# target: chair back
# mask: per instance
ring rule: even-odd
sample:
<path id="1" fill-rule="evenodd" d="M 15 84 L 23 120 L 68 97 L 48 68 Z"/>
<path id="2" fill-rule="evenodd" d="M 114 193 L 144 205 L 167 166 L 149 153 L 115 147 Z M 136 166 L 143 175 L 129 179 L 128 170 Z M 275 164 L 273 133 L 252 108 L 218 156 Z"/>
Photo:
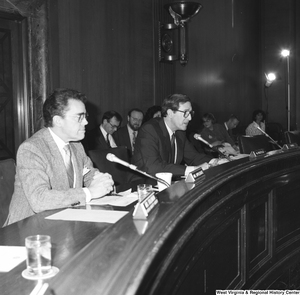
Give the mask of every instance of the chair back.
<path id="1" fill-rule="evenodd" d="M 13 194 L 14 188 L 15 172 L 16 174 L 15 161 L 12 159 L 8 159 L 4 160 L 1 160 L 0 163 L 0 223 L 1 227 L 3 226 L 5 221 L 6 221 L 8 215 L 10 202 Z"/>
<path id="2" fill-rule="evenodd" d="M 239 135 L 238 140 L 240 151 L 243 154 L 249 154 L 253 151 L 260 149 L 264 149 L 266 153 L 267 152 L 271 150 L 272 150 L 272 146 L 268 139 L 269 138 L 264 135 L 259 135 L 251 137 L 247 136 L 240 136 Z"/>
<path id="3" fill-rule="evenodd" d="M 282 126 L 280 123 L 273 122 L 267 123 L 266 128 L 266 133 L 276 141 L 279 145 L 282 145 L 287 142 L 286 141 L 283 127 Z"/>
<path id="4" fill-rule="evenodd" d="M 297 143 L 299 147 L 300 145 L 300 131 L 298 130 L 294 131 L 286 131 L 285 134 L 286 143 L 290 144 L 293 143 Z"/>
<path id="5" fill-rule="evenodd" d="M 113 148 L 103 149 L 91 150 L 87 152 L 94 165 L 97 168 L 102 172 L 106 172 L 112 175 L 116 187 L 117 186 L 127 183 L 131 172 L 130 169 L 120 164 L 112 162 L 106 159 L 107 154 L 110 153 L 114 154 L 115 156 L 124 161 L 129 162 L 129 153 L 128 149 L 124 146 Z"/>

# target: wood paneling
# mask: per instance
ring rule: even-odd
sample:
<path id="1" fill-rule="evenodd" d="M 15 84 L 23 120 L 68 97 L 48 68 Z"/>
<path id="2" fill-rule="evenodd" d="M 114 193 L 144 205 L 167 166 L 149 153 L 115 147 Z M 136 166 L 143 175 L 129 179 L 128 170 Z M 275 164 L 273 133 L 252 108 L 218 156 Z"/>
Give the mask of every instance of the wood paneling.
<path id="1" fill-rule="evenodd" d="M 297 42 L 299 42 L 299 24 L 295 23 L 299 19 L 300 9 L 299 2 L 294 0 L 280 1 L 264 0 L 262 3 L 262 25 L 261 29 L 262 35 L 262 43 L 261 47 L 262 57 L 262 72 L 276 72 L 277 78 L 267 92 L 269 117 L 269 121 L 281 123 L 286 130 L 287 126 L 287 66 L 286 59 L 281 57 L 280 53 L 282 49 L 286 48 L 291 50 L 290 63 L 291 102 L 291 130 L 297 129 L 297 122 L 299 126 L 300 118 L 299 116 L 300 112 L 297 96 L 299 96 L 299 87 L 297 84 L 297 74 L 299 77 L 299 71 L 300 67 L 297 58 L 299 52 Z M 267 101 L 263 100 L 265 107 Z"/>
<path id="2" fill-rule="evenodd" d="M 214 1 L 202 0 L 203 8 L 189 23 L 189 61 L 185 68 L 177 63 L 176 70 L 176 91 L 188 94 L 194 102 L 194 108 L 197 114 L 192 123 L 196 128 L 201 126 L 201 116 L 206 112 L 212 112 L 216 117 L 218 122 L 223 122 L 232 112 L 239 117 L 242 125 L 248 124 L 251 120 L 253 109 L 261 107 L 260 89 L 257 76 L 259 72 L 259 46 L 260 42 L 259 25 L 259 1 L 230 1 L 218 0 Z"/>
<path id="3" fill-rule="evenodd" d="M 125 119 L 129 108 L 138 107 L 145 111 L 149 107 L 155 103 L 154 55 L 157 51 L 153 46 L 154 32 L 153 25 L 153 1 L 146 0 L 125 2 L 114 0 L 107 1 L 91 0 L 84 1 L 76 0 L 66 1 L 50 1 L 50 21 L 52 26 L 52 37 L 54 33 L 53 29 L 58 29 L 56 39 L 52 43 L 53 54 L 51 60 L 52 64 L 53 87 L 69 87 L 77 89 L 83 92 L 87 95 L 89 103 L 87 107 L 91 115 L 90 128 L 100 120 L 104 111 L 113 109 L 121 113 Z M 58 17 L 52 18 L 54 11 L 58 11 Z"/>
<path id="4" fill-rule="evenodd" d="M 171 63 L 162 63 L 158 61 L 158 36 L 159 22 L 172 24 L 173 20 L 164 6 L 170 0 L 141 0 L 137 1 L 99 0 L 50 0 L 49 5 L 50 33 L 50 56 L 52 87 L 70 87 L 78 89 L 87 94 L 89 101 L 88 110 L 92 114 L 89 129 L 99 121 L 104 111 L 111 109 L 119 111 L 126 120 L 127 111 L 132 107 L 138 107 L 144 110 L 154 104 L 160 104 L 166 95 L 175 92 L 187 93 L 194 102 L 196 116 L 191 123 L 193 129 L 201 125 L 201 115 L 205 112 L 213 112 L 220 123 L 233 113 L 240 118 L 240 125 L 247 125 L 252 120 L 251 116 L 254 109 L 267 107 L 264 92 L 265 73 L 268 69 L 281 62 L 276 55 L 281 44 L 296 44 L 296 15 L 300 5 L 296 6 L 296 0 L 283 1 L 257 0 L 238 1 L 234 0 L 200 0 L 204 8 L 188 23 L 189 51 L 189 63 L 184 67 L 177 62 Z M 286 113 L 284 100 L 283 73 L 279 82 L 268 90 L 269 120 L 285 124 Z M 292 122 L 295 126 L 297 102 L 293 97 L 292 106 Z M 298 91 L 293 76 L 292 97 Z M 298 72 L 295 63 L 292 69 L 293 73 Z"/>

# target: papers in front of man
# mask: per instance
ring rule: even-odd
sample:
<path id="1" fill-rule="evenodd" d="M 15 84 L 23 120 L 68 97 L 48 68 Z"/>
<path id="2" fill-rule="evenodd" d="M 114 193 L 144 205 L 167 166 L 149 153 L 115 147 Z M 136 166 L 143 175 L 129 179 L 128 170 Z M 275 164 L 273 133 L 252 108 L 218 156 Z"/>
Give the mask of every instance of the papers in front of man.
<path id="1" fill-rule="evenodd" d="M 59 212 L 49 216 L 45 219 L 58 220 L 78 221 L 91 222 L 114 223 L 115 223 L 129 212 L 125 211 L 103 210 L 97 210 L 75 209 L 66 209 Z"/>
<path id="2" fill-rule="evenodd" d="M 0 255 L 1 259 L 0 268 L 0 272 L 8 272 L 15 267 L 25 260 L 27 255 L 26 252 L 26 248 L 23 246 L 0 246 Z"/>
<path id="3" fill-rule="evenodd" d="M 129 205 L 138 200 L 138 197 L 137 192 L 134 192 L 129 194 L 123 195 L 121 193 L 117 195 L 109 195 L 102 198 L 96 199 L 91 200 L 88 204 L 93 205 L 107 205 L 121 207 L 125 207 Z"/>

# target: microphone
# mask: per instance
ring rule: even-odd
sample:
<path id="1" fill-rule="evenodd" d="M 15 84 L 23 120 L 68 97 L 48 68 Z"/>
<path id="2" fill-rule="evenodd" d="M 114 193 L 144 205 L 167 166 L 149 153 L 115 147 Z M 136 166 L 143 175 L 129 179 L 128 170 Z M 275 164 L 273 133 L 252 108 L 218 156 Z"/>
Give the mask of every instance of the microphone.
<path id="1" fill-rule="evenodd" d="M 229 161 L 233 160 L 230 157 L 226 155 L 218 149 L 219 148 L 213 146 L 208 142 L 202 138 L 200 134 L 195 133 L 194 136 L 194 137 L 196 140 L 200 140 L 201 141 L 207 145 L 212 149 L 218 152 L 220 156 L 221 155 L 223 157 L 224 157 Z"/>
<path id="2" fill-rule="evenodd" d="M 254 126 L 259 130 L 266 136 L 276 145 L 281 149 L 283 148 L 270 136 L 263 130 L 258 126 L 258 124 L 257 124 L 255 125 Z"/>
<path id="3" fill-rule="evenodd" d="M 114 162 L 122 165 L 131 169 L 132 170 L 136 171 L 142 174 L 159 182 L 160 182 L 168 187 L 171 186 L 166 181 L 162 179 L 151 175 L 145 172 L 138 169 L 137 170 L 137 166 L 134 165 L 127 162 L 123 160 L 122 160 L 113 154 L 112 153 L 108 153 L 105 158 L 111 162 Z"/>

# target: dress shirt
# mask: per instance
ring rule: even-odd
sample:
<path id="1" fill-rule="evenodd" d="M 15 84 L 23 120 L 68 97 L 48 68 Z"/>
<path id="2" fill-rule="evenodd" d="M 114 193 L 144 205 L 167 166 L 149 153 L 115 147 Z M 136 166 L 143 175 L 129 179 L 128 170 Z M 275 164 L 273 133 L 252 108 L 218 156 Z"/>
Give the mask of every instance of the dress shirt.
<path id="1" fill-rule="evenodd" d="M 260 124 L 258 124 L 254 121 L 250 124 L 249 124 L 245 131 L 246 135 L 250 136 L 263 135 L 264 133 L 259 130 L 256 126 L 259 126 L 264 132 L 265 130 L 265 124 L 264 122 L 260 122 Z"/>
<path id="2" fill-rule="evenodd" d="M 65 163 L 66 161 L 66 154 L 64 150 L 64 146 L 70 143 L 66 143 L 51 130 L 51 128 L 48 128 L 53 139 L 57 145 L 60 152 L 64 160 Z M 85 193 L 86 197 L 86 201 L 87 203 L 90 202 L 91 198 L 91 194 L 88 188 L 82 188 Z M 76 173 L 74 168 L 74 179 L 73 188 L 75 187 L 76 181 Z M 73 163 L 72 164 L 73 166 Z"/>
<path id="3" fill-rule="evenodd" d="M 138 133 L 138 131 L 135 131 L 130 128 L 128 124 L 127 125 L 128 131 L 130 139 L 132 150 L 133 151 L 134 151 L 134 147 L 133 142 L 134 134 L 132 133 L 136 132 L 136 136 L 134 137 L 137 137 Z"/>
<path id="4" fill-rule="evenodd" d="M 197 168 L 201 166 L 205 166 L 205 169 L 207 169 L 208 164 L 206 163 L 204 164 L 203 164 L 199 166 L 186 166 L 185 172 L 185 176 L 186 176 L 191 172 L 195 170 Z M 173 134 L 173 132 L 166 123 L 165 121 L 165 124 L 170 137 L 170 142 Z M 175 161 L 176 163 L 177 155 L 177 146 L 176 135 L 175 137 Z"/>
<path id="5" fill-rule="evenodd" d="M 107 133 L 103 127 L 101 123 L 100 128 L 100 129 L 106 141 L 107 137 L 108 138 L 111 149 L 112 148 L 116 148 L 117 146 L 111 134 Z M 108 134 L 108 137 L 107 136 Z"/>
<path id="6" fill-rule="evenodd" d="M 170 137 L 170 142 L 172 142 L 172 137 L 173 133 L 175 136 L 175 132 L 172 131 L 166 123 L 165 121 L 165 123 L 166 127 Z M 174 159 L 174 163 L 176 163 L 177 155 L 177 146 L 176 135 L 175 138 L 175 143 L 174 141 L 175 145 L 175 152 Z"/>

